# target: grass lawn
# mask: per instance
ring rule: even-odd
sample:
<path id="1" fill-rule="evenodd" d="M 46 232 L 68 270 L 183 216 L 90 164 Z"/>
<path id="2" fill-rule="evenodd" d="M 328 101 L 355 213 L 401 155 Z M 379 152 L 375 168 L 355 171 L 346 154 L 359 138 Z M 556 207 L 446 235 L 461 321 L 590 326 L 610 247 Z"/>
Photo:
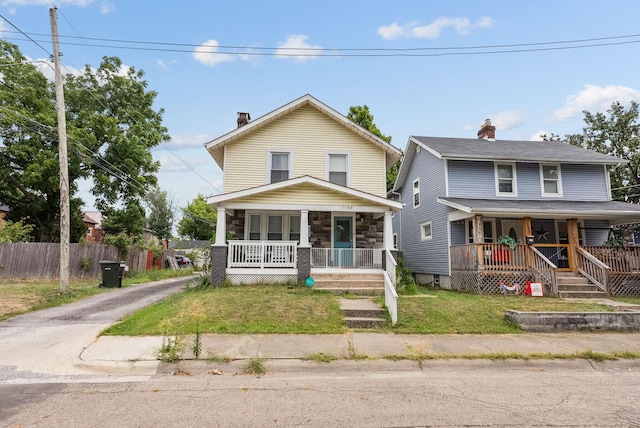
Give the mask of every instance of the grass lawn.
<path id="1" fill-rule="evenodd" d="M 346 331 L 337 299 L 328 293 L 314 291 L 304 287 L 264 286 L 225 287 L 186 291 L 137 312 L 103 332 L 109 335 L 175 335 L 201 333 L 259 334 L 278 333 L 299 333 L 318 334 L 341 333 Z"/>
<path id="2" fill-rule="evenodd" d="M 213 288 L 187 291 L 138 312 L 106 330 L 104 334 L 113 335 L 177 335 L 201 333 L 257 334 L 339 334 L 348 330 L 343 321 L 337 298 L 327 293 L 303 287 L 268 286 L 264 285 Z M 485 334 L 518 333 L 520 329 L 504 319 L 504 310 L 509 309 L 528 311 L 610 311 L 608 307 L 594 303 L 572 302 L 549 298 L 536 298 L 521 296 L 479 296 L 440 290 L 421 290 L 421 295 L 400 296 L 398 304 L 399 311 L 398 324 L 371 331 L 382 332 L 431 334 Z M 378 298 L 378 303 L 383 304 L 384 298 Z"/>
<path id="3" fill-rule="evenodd" d="M 59 278 L 53 279 L 0 279 L 0 322 L 20 314 L 45 308 L 57 306 L 76 301 L 86 297 L 112 290 L 107 288 L 99 288 L 100 279 L 77 280 L 70 280 L 69 293 L 62 295 L 59 291 Z M 159 270 L 153 271 L 127 273 L 123 281 L 123 287 L 157 280 L 170 277 L 187 275 L 191 274 L 191 270 Z"/>

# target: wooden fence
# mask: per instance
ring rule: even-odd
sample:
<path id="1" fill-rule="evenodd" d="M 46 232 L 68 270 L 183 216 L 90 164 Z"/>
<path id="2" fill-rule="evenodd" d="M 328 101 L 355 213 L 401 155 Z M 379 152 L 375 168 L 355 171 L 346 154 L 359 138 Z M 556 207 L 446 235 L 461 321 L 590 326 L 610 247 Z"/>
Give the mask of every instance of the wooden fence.
<path id="1" fill-rule="evenodd" d="M 9 244 L 0 244 L 0 278 L 59 278 L 60 252 L 60 245 L 55 243 L 13 243 Z M 70 244 L 70 277 L 81 279 L 100 278 L 101 274 L 100 260 L 119 261 L 117 248 L 109 245 L 97 244 Z M 131 248 L 125 262 L 131 271 L 147 269 L 148 251 L 135 248 Z"/>

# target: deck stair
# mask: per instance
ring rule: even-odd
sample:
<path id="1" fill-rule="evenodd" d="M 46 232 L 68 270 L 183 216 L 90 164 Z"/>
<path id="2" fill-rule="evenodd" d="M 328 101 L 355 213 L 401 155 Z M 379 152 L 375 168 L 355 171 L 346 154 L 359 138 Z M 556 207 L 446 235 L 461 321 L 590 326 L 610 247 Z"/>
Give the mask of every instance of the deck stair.
<path id="1" fill-rule="evenodd" d="M 369 298 L 347 299 L 342 298 L 339 299 L 340 307 L 344 314 L 344 318 L 349 328 L 377 328 L 385 325 L 386 321 L 383 309 Z"/>
<path id="2" fill-rule="evenodd" d="M 371 273 L 366 272 L 360 273 L 317 273 L 313 272 L 312 276 L 314 280 L 314 288 L 316 289 L 328 291 L 334 294 L 351 294 L 363 296 L 377 296 L 384 295 L 384 274 L 375 272 Z"/>
<path id="3" fill-rule="evenodd" d="M 571 272 L 557 272 L 556 276 L 559 298 L 607 298 L 606 293 L 602 291 L 594 284 L 590 283 L 588 279 L 577 273 Z"/>

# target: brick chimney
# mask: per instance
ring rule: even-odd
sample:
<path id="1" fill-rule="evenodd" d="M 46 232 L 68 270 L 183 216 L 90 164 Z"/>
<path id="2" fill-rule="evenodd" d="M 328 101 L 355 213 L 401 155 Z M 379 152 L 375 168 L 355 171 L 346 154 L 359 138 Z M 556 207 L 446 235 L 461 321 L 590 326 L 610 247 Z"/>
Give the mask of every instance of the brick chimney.
<path id="1" fill-rule="evenodd" d="M 251 119 L 250 114 L 245 112 L 238 112 L 237 124 L 238 128 L 239 128 L 247 124 L 248 124 Z"/>
<path id="2" fill-rule="evenodd" d="M 490 119 L 486 119 L 477 134 L 478 138 L 479 139 L 483 139 L 489 141 L 495 141 L 495 126 L 492 125 Z"/>

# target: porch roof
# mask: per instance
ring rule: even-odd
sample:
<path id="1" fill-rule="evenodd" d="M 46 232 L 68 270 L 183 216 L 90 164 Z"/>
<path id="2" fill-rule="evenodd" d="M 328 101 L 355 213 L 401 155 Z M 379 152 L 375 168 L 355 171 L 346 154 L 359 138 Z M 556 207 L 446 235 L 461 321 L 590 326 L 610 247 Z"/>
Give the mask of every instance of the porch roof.
<path id="1" fill-rule="evenodd" d="M 438 202 L 470 215 L 479 214 L 494 217 L 508 217 L 563 218 L 594 219 L 607 220 L 613 224 L 619 224 L 640 223 L 640 206 L 623 202 L 611 201 L 579 201 L 557 200 L 515 200 L 493 199 L 475 199 L 442 197 L 438 198 Z"/>
<path id="2" fill-rule="evenodd" d="M 257 209 L 292 210 L 304 209 L 315 210 L 342 211 L 371 211 L 375 212 L 398 211 L 403 208 L 401 203 L 384 198 L 348 187 L 343 186 L 309 176 L 303 176 L 296 178 L 214 196 L 208 198 L 207 203 L 214 207 L 221 207 L 233 209 Z"/>

